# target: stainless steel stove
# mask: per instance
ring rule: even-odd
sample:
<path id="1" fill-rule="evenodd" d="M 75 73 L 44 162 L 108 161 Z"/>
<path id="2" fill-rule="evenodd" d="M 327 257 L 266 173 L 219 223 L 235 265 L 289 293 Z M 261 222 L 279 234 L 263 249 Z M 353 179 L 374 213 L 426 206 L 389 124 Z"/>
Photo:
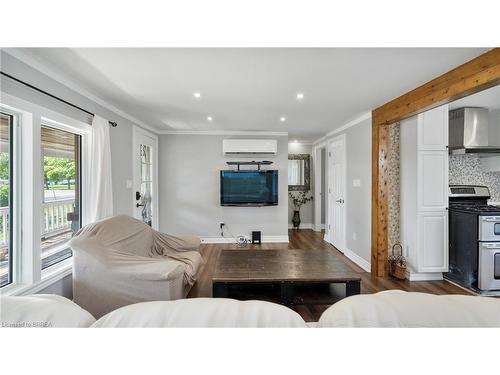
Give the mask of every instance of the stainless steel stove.
<path id="1" fill-rule="evenodd" d="M 445 278 L 465 287 L 481 293 L 500 292 L 500 207 L 486 204 L 490 197 L 489 188 L 482 186 L 458 185 L 450 185 L 449 190 L 449 272 L 444 274 Z"/>

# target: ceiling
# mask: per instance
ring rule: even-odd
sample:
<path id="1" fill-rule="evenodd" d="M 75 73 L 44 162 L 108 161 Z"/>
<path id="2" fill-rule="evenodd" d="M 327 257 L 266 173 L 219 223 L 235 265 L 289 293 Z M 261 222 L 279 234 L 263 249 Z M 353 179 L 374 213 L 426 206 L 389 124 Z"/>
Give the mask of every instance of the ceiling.
<path id="1" fill-rule="evenodd" d="M 261 131 L 288 132 L 291 139 L 312 141 L 398 96 L 475 57 L 488 49 L 482 48 L 235 48 L 228 49 L 202 48 L 36 48 L 22 51 L 56 70 L 59 75 L 69 77 L 83 88 L 130 115 L 159 130 L 172 131 Z M 304 94 L 304 99 L 298 101 L 295 95 L 300 92 Z M 198 100 L 193 95 L 196 91 L 202 95 Z"/>
<path id="2" fill-rule="evenodd" d="M 496 110 L 500 109 L 500 85 L 491 88 L 463 98 L 450 103 L 449 106 L 450 110 L 463 107 L 480 107 L 487 108 L 490 110 Z"/>

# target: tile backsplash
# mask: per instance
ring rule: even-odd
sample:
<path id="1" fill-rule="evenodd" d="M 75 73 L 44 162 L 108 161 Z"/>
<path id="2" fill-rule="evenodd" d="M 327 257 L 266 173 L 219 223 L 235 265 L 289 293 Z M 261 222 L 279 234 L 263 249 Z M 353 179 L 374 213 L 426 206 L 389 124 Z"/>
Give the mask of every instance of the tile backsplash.
<path id="1" fill-rule="evenodd" d="M 450 155 L 449 162 L 449 184 L 455 184 L 478 185 L 483 185 L 489 188 L 491 197 L 491 201 L 500 202 L 500 172 L 485 172 L 481 165 L 481 158 L 477 155 L 469 154 L 471 155 Z"/>
<path id="2" fill-rule="evenodd" d="M 391 254 L 393 245 L 400 242 L 400 127 L 398 122 L 389 126 L 389 141 L 388 164 L 389 181 L 388 188 L 389 192 L 388 197 L 388 240 L 389 254 Z"/>

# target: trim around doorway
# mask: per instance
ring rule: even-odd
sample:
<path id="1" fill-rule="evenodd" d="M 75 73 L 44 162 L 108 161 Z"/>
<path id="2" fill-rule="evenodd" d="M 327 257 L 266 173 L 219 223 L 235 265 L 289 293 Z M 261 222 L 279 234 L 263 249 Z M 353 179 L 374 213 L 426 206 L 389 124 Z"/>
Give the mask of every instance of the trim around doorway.
<path id="1" fill-rule="evenodd" d="M 152 227 L 157 230 L 159 230 L 159 193 L 159 183 L 158 166 L 159 162 L 158 153 L 158 142 L 159 144 L 158 136 L 138 126 L 133 126 L 133 144 L 132 161 L 133 177 L 131 193 L 132 205 L 132 216 L 135 212 L 135 204 L 136 204 L 134 187 L 136 181 L 138 177 L 135 162 L 135 152 L 138 148 L 138 141 L 137 139 L 139 134 L 151 138 L 154 142 L 154 148 L 155 148 L 153 157 L 154 157 L 153 169 L 154 179 L 153 187 L 155 194 L 153 194 L 152 204 L 153 214 L 153 223 Z"/>

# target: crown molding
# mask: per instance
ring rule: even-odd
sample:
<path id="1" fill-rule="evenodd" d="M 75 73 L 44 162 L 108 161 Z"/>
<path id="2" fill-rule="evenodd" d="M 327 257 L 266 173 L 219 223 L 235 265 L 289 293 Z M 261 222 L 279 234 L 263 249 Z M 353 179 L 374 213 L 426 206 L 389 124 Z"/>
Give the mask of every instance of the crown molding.
<path id="1" fill-rule="evenodd" d="M 311 144 L 316 145 L 324 141 L 330 137 L 334 135 L 344 131 L 366 120 L 371 119 L 371 115 L 372 115 L 371 111 L 365 113 L 351 121 L 332 131 L 331 131 L 322 137 L 316 140 Z"/>
<path id="2" fill-rule="evenodd" d="M 57 72 L 50 68 L 39 59 L 28 53 L 24 52 L 17 48 L 9 48 L 7 49 L 2 49 L 3 52 L 21 61 L 36 70 L 81 95 L 107 109 L 139 126 L 155 133 L 160 131 L 158 128 L 151 126 L 111 104 L 85 89 L 81 85 Z"/>
<path id="3" fill-rule="evenodd" d="M 221 135 L 228 136 L 232 135 L 253 136 L 288 136 L 288 132 L 282 132 L 260 131 L 240 131 L 218 130 L 205 131 L 199 130 L 162 130 L 157 133 L 162 135 L 166 134 L 171 135 Z"/>

